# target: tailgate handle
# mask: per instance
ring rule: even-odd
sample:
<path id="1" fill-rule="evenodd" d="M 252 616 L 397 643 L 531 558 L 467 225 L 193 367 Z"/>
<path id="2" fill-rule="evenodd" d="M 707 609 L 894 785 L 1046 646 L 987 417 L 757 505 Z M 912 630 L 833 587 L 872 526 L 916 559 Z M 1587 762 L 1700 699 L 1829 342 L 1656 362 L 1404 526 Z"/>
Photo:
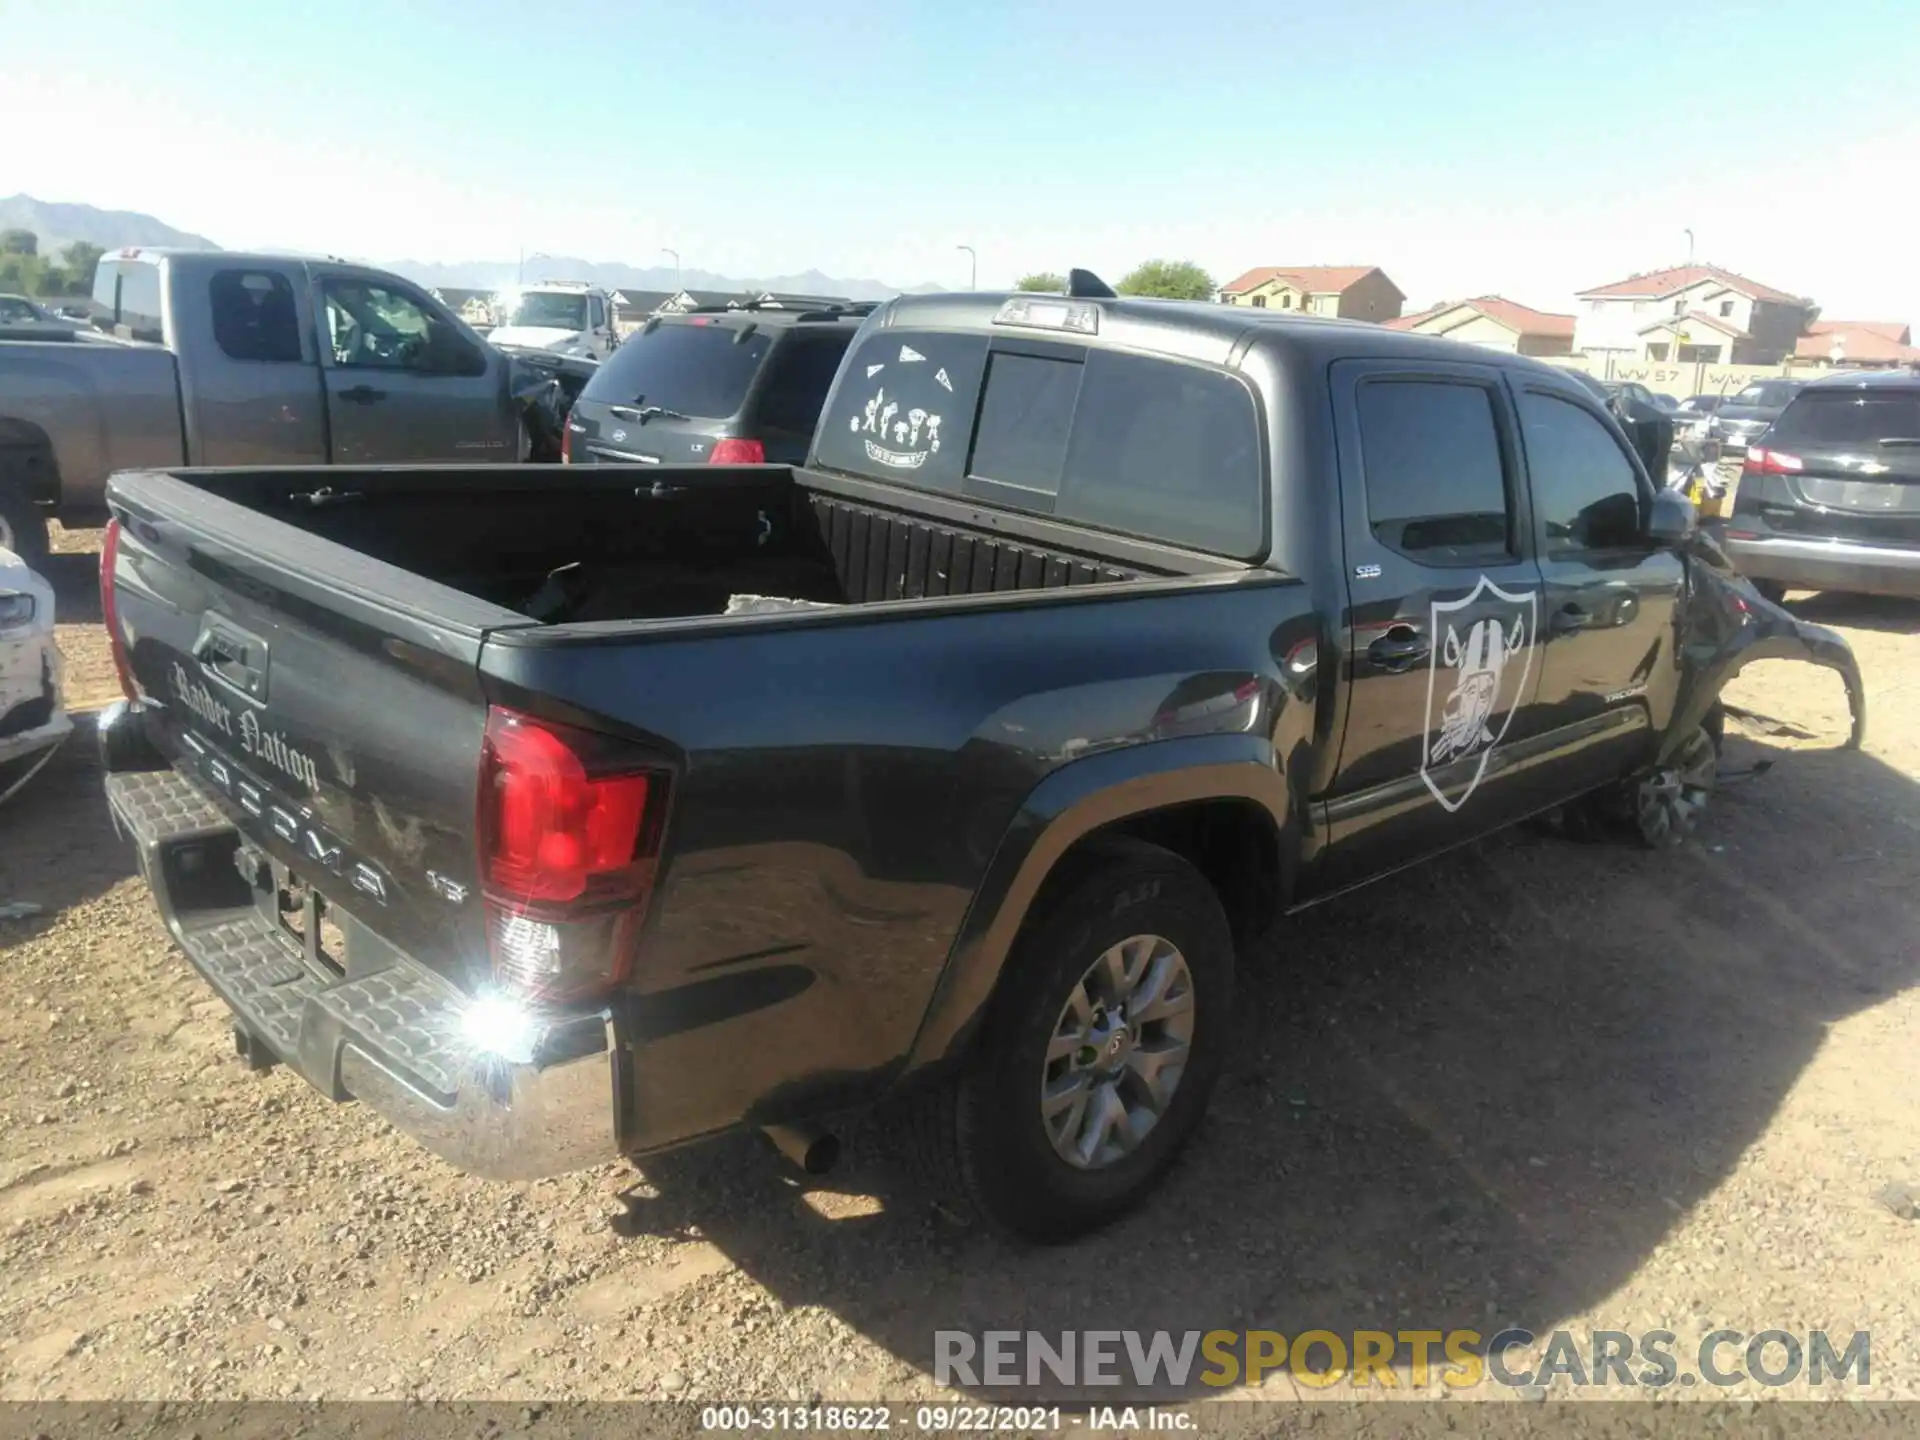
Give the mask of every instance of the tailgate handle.
<path id="1" fill-rule="evenodd" d="M 206 671 L 254 699 L 264 699 L 266 654 L 264 642 L 209 620 L 193 644 L 191 655 Z"/>

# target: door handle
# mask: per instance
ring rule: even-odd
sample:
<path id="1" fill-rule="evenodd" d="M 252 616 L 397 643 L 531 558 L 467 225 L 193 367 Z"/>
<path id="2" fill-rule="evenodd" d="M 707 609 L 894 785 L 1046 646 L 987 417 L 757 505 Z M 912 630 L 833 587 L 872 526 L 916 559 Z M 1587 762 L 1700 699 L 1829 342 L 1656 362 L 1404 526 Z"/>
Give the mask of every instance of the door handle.
<path id="1" fill-rule="evenodd" d="M 1427 638 L 1408 625 L 1395 625 L 1370 644 L 1367 654 L 1370 664 L 1375 668 L 1391 673 L 1402 673 L 1430 657 L 1431 645 Z"/>
<path id="2" fill-rule="evenodd" d="M 364 404 L 376 403 L 385 399 L 388 392 L 362 384 L 339 392 L 342 399 Z"/>

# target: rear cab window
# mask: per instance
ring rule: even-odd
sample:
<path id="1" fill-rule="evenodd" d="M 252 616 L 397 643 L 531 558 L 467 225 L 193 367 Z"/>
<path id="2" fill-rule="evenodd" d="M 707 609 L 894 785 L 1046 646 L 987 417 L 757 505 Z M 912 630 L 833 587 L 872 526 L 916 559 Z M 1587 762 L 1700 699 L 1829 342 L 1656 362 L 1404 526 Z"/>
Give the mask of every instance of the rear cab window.
<path id="1" fill-rule="evenodd" d="M 101 257 L 96 270 L 93 296 L 96 319 L 109 329 L 124 326 L 131 339 L 160 343 L 164 339 L 163 326 L 161 268 L 157 258 L 141 258 L 121 254 Z"/>
<path id="2" fill-rule="evenodd" d="M 773 339 L 764 328 L 749 331 L 696 317 L 684 322 L 669 321 L 631 336 L 601 364 L 579 398 L 606 404 L 659 407 L 696 419 L 725 419 L 739 414 Z"/>
<path id="3" fill-rule="evenodd" d="M 1244 560 L 1260 559 L 1267 549 L 1265 467 L 1258 409 L 1251 389 L 1238 374 L 1165 358 L 1029 338 L 875 329 L 862 338 L 823 419 L 814 459 L 823 468 L 982 501 L 1147 540 Z"/>

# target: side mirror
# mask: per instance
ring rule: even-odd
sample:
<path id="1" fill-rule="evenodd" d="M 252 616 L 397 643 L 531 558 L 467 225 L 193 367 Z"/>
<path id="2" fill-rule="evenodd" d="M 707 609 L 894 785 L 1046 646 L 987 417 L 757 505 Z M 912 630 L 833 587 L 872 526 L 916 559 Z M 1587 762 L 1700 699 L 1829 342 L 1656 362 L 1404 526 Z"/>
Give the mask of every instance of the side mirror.
<path id="1" fill-rule="evenodd" d="M 1659 547 L 1679 547 L 1691 539 L 1697 527 L 1697 513 L 1693 503 L 1682 491 L 1662 487 L 1655 492 L 1647 527 L 1647 538 Z"/>

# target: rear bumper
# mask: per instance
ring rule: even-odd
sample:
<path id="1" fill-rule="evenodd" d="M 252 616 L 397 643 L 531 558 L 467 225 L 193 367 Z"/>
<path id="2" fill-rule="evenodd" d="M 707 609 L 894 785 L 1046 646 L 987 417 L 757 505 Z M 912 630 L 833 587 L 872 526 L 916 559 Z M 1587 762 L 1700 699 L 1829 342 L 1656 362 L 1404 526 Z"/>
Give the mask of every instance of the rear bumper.
<path id="1" fill-rule="evenodd" d="M 346 979 L 307 961 L 293 938 L 249 906 L 236 906 L 220 866 L 230 875 L 239 834 L 187 780 L 170 769 L 108 774 L 105 788 L 117 830 L 131 838 L 171 936 L 251 1039 L 335 1101 L 358 1099 L 401 1131 L 463 1171 L 494 1180 L 528 1180 L 585 1168 L 617 1158 L 616 1037 L 607 1013 L 543 1023 L 495 1010 L 476 1023 L 481 1008 L 444 978 L 408 962 Z"/>
<path id="2" fill-rule="evenodd" d="M 1724 548 L 1741 573 L 1749 579 L 1771 581 L 1791 587 L 1910 598 L 1920 597 L 1920 549 L 1866 545 L 1850 541 L 1772 536 L 1751 540 L 1727 538 Z"/>

